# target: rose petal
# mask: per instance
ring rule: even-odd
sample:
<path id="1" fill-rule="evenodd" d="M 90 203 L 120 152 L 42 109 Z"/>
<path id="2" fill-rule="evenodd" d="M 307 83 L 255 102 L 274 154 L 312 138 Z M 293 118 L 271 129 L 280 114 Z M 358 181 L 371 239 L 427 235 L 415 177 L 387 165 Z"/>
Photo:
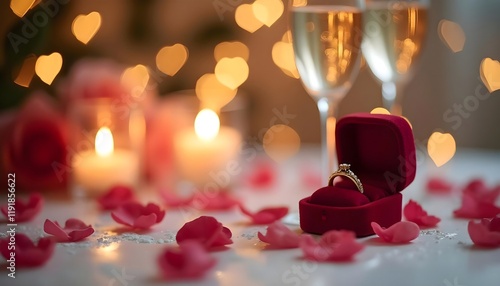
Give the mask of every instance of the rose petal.
<path id="1" fill-rule="evenodd" d="M 131 188 L 124 186 L 114 186 L 106 193 L 97 199 L 98 202 L 102 209 L 107 210 L 112 210 L 128 202 L 135 200 L 134 194 Z"/>
<path id="2" fill-rule="evenodd" d="M 165 210 L 161 210 L 159 206 L 155 204 L 150 203 L 145 206 L 137 202 L 128 202 L 118 208 L 111 213 L 111 217 L 118 223 L 134 228 L 143 229 L 148 229 L 152 226 L 162 221 L 165 215 Z"/>
<path id="3" fill-rule="evenodd" d="M 68 219 L 65 223 L 65 227 L 63 228 L 59 225 L 57 221 L 53 221 L 46 219 L 44 223 L 44 231 L 48 234 L 50 234 L 54 236 L 58 242 L 76 242 L 84 239 L 94 233 L 94 229 L 89 225 L 87 225 L 83 222 L 77 219 Z"/>
<path id="4" fill-rule="evenodd" d="M 231 239 L 232 235 L 231 231 L 225 227 L 213 217 L 209 216 L 200 216 L 200 217 L 192 221 L 185 223 L 178 232 L 176 236 L 176 240 L 179 244 L 184 241 L 189 240 L 197 240 L 208 249 L 214 248 L 222 246 L 233 243 Z"/>
<path id="5" fill-rule="evenodd" d="M 419 226 L 432 227 L 436 226 L 441 220 L 441 219 L 435 216 L 430 215 L 423 209 L 421 205 L 414 201 L 410 200 L 403 210 L 405 218 L 409 221 L 413 222 L 419 225 Z"/>
<path id="6" fill-rule="evenodd" d="M 21 199 L 16 199 L 15 206 L 14 218 L 16 223 L 24 222 L 32 220 L 41 210 L 43 206 L 44 202 L 43 198 L 40 193 L 32 193 L 29 198 L 25 201 Z M 4 216 L 8 219 L 8 203 L 0 208 Z"/>
<path id="7" fill-rule="evenodd" d="M 33 243 L 33 241 L 25 235 L 21 233 L 16 233 L 15 235 L 16 247 L 14 251 L 15 255 L 15 261 L 16 267 L 34 267 L 41 266 L 47 262 L 53 254 L 55 246 L 55 241 L 51 238 L 40 238 L 37 244 Z M 9 247 L 9 242 L 10 236 L 0 240 L 0 252 L 5 259 L 8 260 L 12 251 Z"/>
<path id="8" fill-rule="evenodd" d="M 378 223 L 372 221 L 371 225 L 375 233 L 386 242 L 398 244 L 407 243 L 415 239 L 419 236 L 419 232 L 420 230 L 417 224 L 412 222 L 406 221 L 402 221 L 397 223 L 386 229 L 381 227 Z"/>
<path id="9" fill-rule="evenodd" d="M 239 201 L 231 195 L 230 195 L 228 191 L 219 191 L 215 193 L 206 194 L 202 192 L 196 192 L 193 197 L 191 204 L 194 208 L 201 210 L 208 210 L 212 211 L 219 210 L 227 210 L 239 204 Z"/>
<path id="10" fill-rule="evenodd" d="M 462 195 L 462 203 L 459 209 L 454 210 L 454 214 L 456 217 L 467 218 L 484 218 L 493 217 L 500 213 L 500 208 L 495 205 L 495 200 L 498 195 L 494 194 L 484 193 L 480 195 L 476 193 L 470 192 L 464 192 Z"/>
<path id="11" fill-rule="evenodd" d="M 249 175 L 247 179 L 248 185 L 254 190 L 264 189 L 271 187 L 275 183 L 276 179 L 275 168 L 268 162 L 259 162 L 255 164 L 251 171 L 250 169 Z"/>
<path id="12" fill-rule="evenodd" d="M 357 242 L 355 238 L 355 234 L 349 231 L 337 231 L 333 230 L 327 232 L 321 237 L 319 242 L 315 241 L 313 237 L 309 235 L 305 235 L 301 236 L 300 242 L 299 246 L 303 252 L 305 258 L 310 260 L 319 261 L 349 261 L 353 259 L 354 255 L 364 249 L 364 245 Z"/>
<path id="13" fill-rule="evenodd" d="M 200 242 L 193 240 L 187 240 L 181 243 L 180 243 L 178 248 L 174 247 L 167 247 L 160 255 L 158 259 L 158 264 L 163 277 L 168 280 L 179 279 L 200 278 L 211 268 L 216 264 L 216 259 L 210 255 L 200 243 Z"/>
<path id="14" fill-rule="evenodd" d="M 269 224 L 274 222 L 284 217 L 288 212 L 288 207 L 279 207 L 265 208 L 253 213 L 248 210 L 241 204 L 239 204 L 239 209 L 240 207 L 241 212 L 250 218 L 253 224 Z"/>
<path id="15" fill-rule="evenodd" d="M 498 221 L 500 221 L 500 216 L 499 216 L 491 220 L 489 219 L 483 219 L 479 222 L 469 221 L 468 226 L 468 232 L 470 237 L 474 244 L 479 246 L 490 247 L 500 247 L 500 229 L 497 230 Z M 491 224 L 495 219 L 494 223 L 493 230 L 492 229 Z"/>
<path id="16" fill-rule="evenodd" d="M 446 194 L 450 193 L 453 189 L 453 184 L 450 182 L 442 178 L 430 178 L 427 183 L 427 187 L 426 188 L 429 193 L 442 194 Z"/>
<path id="17" fill-rule="evenodd" d="M 299 245 L 299 240 L 300 236 L 296 233 L 291 230 L 282 223 L 277 221 L 268 226 L 265 235 L 258 231 L 258 236 L 261 241 L 269 244 L 272 248 L 276 249 L 297 248 Z"/>

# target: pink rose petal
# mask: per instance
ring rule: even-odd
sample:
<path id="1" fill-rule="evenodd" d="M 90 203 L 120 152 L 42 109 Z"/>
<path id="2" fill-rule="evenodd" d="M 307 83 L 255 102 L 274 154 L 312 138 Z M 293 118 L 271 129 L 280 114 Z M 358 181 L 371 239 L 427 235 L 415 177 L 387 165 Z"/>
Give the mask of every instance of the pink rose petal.
<path id="1" fill-rule="evenodd" d="M 454 210 L 454 214 L 456 217 L 467 218 L 490 218 L 500 214 L 500 207 L 496 206 L 495 203 L 500 194 L 500 187 L 498 186 L 492 189 L 489 189 L 482 180 L 477 179 L 468 183 L 464 189 L 462 195 L 462 202 L 460 208 Z"/>
<path id="2" fill-rule="evenodd" d="M 61 227 L 57 221 L 52 221 L 46 218 L 44 225 L 44 231 L 48 234 L 50 234 L 54 236 L 58 242 L 76 242 L 84 239 L 94 233 L 94 230 L 91 225 L 87 225 L 83 222 L 77 219 L 72 218 L 67 220 L 64 227 Z"/>
<path id="3" fill-rule="evenodd" d="M 438 178 L 434 177 L 436 178 L 430 178 L 427 183 L 427 188 L 426 188 L 429 193 L 440 194 L 450 194 L 454 187 L 452 183 L 442 178 Z"/>
<path id="4" fill-rule="evenodd" d="M 415 223 L 407 221 L 402 221 L 397 223 L 386 229 L 381 227 L 378 223 L 372 221 L 371 225 L 375 233 L 386 242 L 391 243 L 400 244 L 407 243 L 417 238 L 419 235 L 420 230 L 418 225 Z"/>
<path id="5" fill-rule="evenodd" d="M 139 203 L 135 202 L 128 202 L 112 212 L 111 215 L 114 220 L 119 223 L 133 228 L 142 229 L 148 229 L 155 224 L 160 223 L 163 219 L 165 215 L 165 210 L 161 210 L 159 206 L 155 204 L 151 203 L 144 206 Z"/>
<path id="6" fill-rule="evenodd" d="M 316 261 L 349 261 L 353 259 L 354 255 L 364 249 L 364 245 L 357 243 L 354 232 L 348 231 L 338 231 L 334 230 L 324 233 L 318 243 L 311 235 L 305 235 L 301 236 L 299 247 L 300 247 L 306 259 Z"/>
<path id="7" fill-rule="evenodd" d="M 29 221 L 33 219 L 41 210 L 43 206 L 44 202 L 43 198 L 40 193 L 32 193 L 26 201 L 21 199 L 16 199 L 14 215 L 15 221 L 11 223 L 17 223 Z M 1 211 L 6 218 L 8 218 L 9 209 L 8 208 L 8 204 L 1 206 Z"/>
<path id="8" fill-rule="evenodd" d="M 276 180 L 276 174 L 275 169 L 271 163 L 262 161 L 264 162 L 259 162 L 255 164 L 252 168 L 249 173 L 250 173 L 247 179 L 248 184 L 252 189 L 256 190 L 268 188 L 274 184 Z"/>
<path id="9" fill-rule="evenodd" d="M 215 193 L 210 193 L 196 192 L 193 197 L 191 204 L 191 206 L 197 209 L 202 210 L 212 211 L 221 210 L 228 210 L 239 204 L 239 201 L 235 198 L 227 191 L 222 190 Z"/>
<path id="10" fill-rule="evenodd" d="M 232 235 L 231 231 L 226 227 L 225 227 L 213 217 L 209 216 L 200 216 L 200 217 L 192 221 L 185 223 L 178 232 L 176 236 L 176 240 L 179 244 L 187 240 L 197 240 L 208 249 L 211 249 L 227 245 L 233 243 L 231 239 Z"/>
<path id="11" fill-rule="evenodd" d="M 124 186 L 114 186 L 106 193 L 97 199 L 98 202 L 102 209 L 107 210 L 112 210 L 128 202 L 135 200 L 134 194 L 131 188 Z"/>
<path id="12" fill-rule="evenodd" d="M 55 246 L 55 242 L 51 237 L 40 238 L 36 244 L 29 238 L 25 235 L 21 233 L 15 233 L 15 245 L 16 247 L 14 251 L 15 255 L 15 263 L 16 267 L 36 267 L 44 265 L 49 260 L 53 254 Z M 0 239 L 0 252 L 5 259 L 9 261 L 12 250 L 9 249 L 9 243 L 10 237 Z"/>
<path id="13" fill-rule="evenodd" d="M 202 244 L 195 240 L 187 240 L 179 244 L 179 247 L 167 247 L 160 255 L 158 259 L 158 263 L 162 276 L 167 280 L 200 278 L 211 268 L 216 264 L 216 259 L 210 255 Z"/>
<path id="14" fill-rule="evenodd" d="M 407 220 L 415 223 L 420 226 L 433 227 L 437 225 L 441 220 L 441 219 L 435 216 L 430 215 L 423 209 L 421 205 L 411 199 L 405 207 L 403 211 L 404 215 Z"/>
<path id="15" fill-rule="evenodd" d="M 267 231 L 265 235 L 258 231 L 258 237 L 261 241 L 269 244 L 271 248 L 277 249 L 296 248 L 299 246 L 299 240 L 300 236 L 296 233 L 291 230 L 282 223 L 277 221 L 267 226 Z"/>
<path id="16" fill-rule="evenodd" d="M 288 207 L 279 207 L 265 208 L 253 213 L 248 210 L 240 203 L 239 207 L 242 213 L 251 218 L 252 224 L 269 224 L 274 222 L 284 217 L 288 212 Z"/>
<path id="17" fill-rule="evenodd" d="M 468 226 L 468 232 L 470 237 L 474 244 L 485 247 L 500 247 L 500 215 L 492 219 L 483 219 L 479 222 L 469 221 Z"/>

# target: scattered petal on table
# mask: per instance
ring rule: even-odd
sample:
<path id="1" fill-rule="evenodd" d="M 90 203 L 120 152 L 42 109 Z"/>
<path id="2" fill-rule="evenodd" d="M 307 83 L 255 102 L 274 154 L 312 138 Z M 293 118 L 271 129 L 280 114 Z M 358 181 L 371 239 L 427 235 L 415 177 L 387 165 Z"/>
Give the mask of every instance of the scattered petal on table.
<path id="1" fill-rule="evenodd" d="M 124 186 L 113 186 L 108 192 L 97 199 L 100 206 L 105 210 L 111 210 L 115 209 L 124 204 L 135 200 L 134 194 L 131 188 Z"/>
<path id="2" fill-rule="evenodd" d="M 354 232 L 348 231 L 338 231 L 334 230 L 324 233 L 318 242 L 310 235 L 302 235 L 300 241 L 299 245 L 306 259 L 317 261 L 349 261 L 353 259 L 354 255 L 364 249 L 364 245 L 357 242 Z"/>
<path id="3" fill-rule="evenodd" d="M 279 207 L 265 208 L 253 213 L 248 210 L 240 203 L 239 207 L 243 214 L 251 218 L 253 224 L 269 224 L 274 222 L 284 217 L 288 212 L 288 207 Z"/>
<path id="4" fill-rule="evenodd" d="M 16 223 L 24 222 L 32 220 L 41 210 L 44 204 L 44 200 L 40 193 L 32 193 L 26 201 L 21 199 L 16 199 L 14 208 L 16 209 L 11 211 L 14 214 L 15 222 Z M 7 218 L 9 218 L 9 204 L 4 205 L 0 208 L 3 215 Z"/>
<path id="5" fill-rule="evenodd" d="M 474 244 L 485 247 L 500 247 L 500 215 L 492 219 L 483 219 L 479 222 L 469 221 L 468 226 L 468 232 L 470 237 Z"/>
<path id="6" fill-rule="evenodd" d="M 454 211 L 454 215 L 457 217 L 468 218 L 490 218 L 500 214 L 500 207 L 496 206 L 495 203 L 500 194 L 500 186 L 489 189 L 482 180 L 476 179 L 468 183 L 464 189 L 462 195 L 462 200 L 460 208 Z"/>
<path id="7" fill-rule="evenodd" d="M 213 217 L 209 216 L 200 216 L 200 217 L 184 224 L 178 232 L 176 236 L 176 240 L 179 244 L 187 240 L 197 240 L 208 249 L 220 247 L 233 243 L 231 239 L 232 235 L 231 231 L 226 227 L 225 227 Z"/>
<path id="8" fill-rule="evenodd" d="M 264 161 L 265 162 L 259 162 L 253 165 L 252 170 L 250 170 L 249 175 L 247 179 L 248 185 L 254 190 L 258 190 L 268 188 L 274 184 L 276 180 L 276 171 L 272 164 Z"/>
<path id="9" fill-rule="evenodd" d="M 219 210 L 228 210 L 239 204 L 239 200 L 233 197 L 230 192 L 225 190 L 221 190 L 214 193 L 210 192 L 211 193 L 205 192 L 196 192 L 193 197 L 191 204 L 191 206 L 197 209 L 202 210 L 208 210 L 212 211 Z"/>
<path id="10" fill-rule="evenodd" d="M 134 228 L 141 229 L 148 229 L 152 226 L 162 221 L 165 215 L 165 210 L 161 210 L 159 206 L 153 203 L 150 203 L 144 206 L 139 203 L 135 202 L 130 202 L 123 205 L 111 213 L 112 218 L 117 222 L 124 225 Z"/>
<path id="11" fill-rule="evenodd" d="M 437 225 L 441 220 L 441 219 L 437 217 L 432 215 L 428 215 L 428 213 L 423 209 L 421 205 L 414 201 L 410 200 L 403 210 L 405 218 L 409 221 L 413 222 L 420 226 L 433 227 Z"/>
<path id="12" fill-rule="evenodd" d="M 429 193 L 440 194 L 450 194 L 454 187 L 452 183 L 442 178 L 433 177 L 435 178 L 430 178 L 427 182 L 427 186 L 426 188 Z"/>
<path id="13" fill-rule="evenodd" d="M 282 223 L 277 221 L 267 226 L 267 231 L 265 235 L 258 231 L 258 236 L 261 241 L 269 244 L 272 248 L 276 249 L 297 248 L 299 244 L 300 235 L 294 232 Z"/>
<path id="14" fill-rule="evenodd" d="M 187 240 L 179 244 L 179 247 L 168 246 L 161 254 L 158 259 L 159 267 L 162 275 L 166 280 L 189 279 L 201 278 L 206 272 L 216 264 L 216 259 L 209 254 L 200 242 L 193 240 Z"/>
<path id="15" fill-rule="evenodd" d="M 376 222 L 372 222 L 371 225 L 375 233 L 382 239 L 386 242 L 391 243 L 400 244 L 407 243 L 417 238 L 419 235 L 420 230 L 418 225 L 415 223 L 407 221 L 402 221 L 393 225 L 386 229 L 382 227 Z"/>
<path id="16" fill-rule="evenodd" d="M 54 236 L 58 242 L 76 242 L 84 239 L 94 233 L 94 230 L 91 225 L 87 225 L 80 220 L 72 218 L 67 220 L 64 227 L 61 227 L 57 221 L 52 221 L 46 218 L 44 225 L 44 231 L 48 234 L 50 234 Z"/>
<path id="17" fill-rule="evenodd" d="M 51 257 L 54 251 L 55 245 L 55 241 L 49 237 L 40 238 L 36 244 L 28 237 L 21 233 L 16 233 L 15 236 L 15 263 L 16 267 L 36 267 L 41 266 L 47 262 Z M 10 237 L 0 239 L 0 252 L 5 259 L 9 261 L 12 250 L 9 247 L 9 243 Z"/>

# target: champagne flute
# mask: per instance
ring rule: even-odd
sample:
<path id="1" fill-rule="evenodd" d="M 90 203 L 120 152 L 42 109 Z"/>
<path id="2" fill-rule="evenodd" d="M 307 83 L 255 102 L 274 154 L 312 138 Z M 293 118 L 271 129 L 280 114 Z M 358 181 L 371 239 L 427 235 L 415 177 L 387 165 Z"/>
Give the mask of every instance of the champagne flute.
<path id="1" fill-rule="evenodd" d="M 364 30 L 362 47 L 363 55 L 374 76 L 382 82 L 382 91 L 384 107 L 396 115 L 402 115 L 402 97 L 401 90 L 410 79 L 415 68 L 415 64 L 421 53 L 426 31 L 429 0 L 366 0 L 366 10 L 364 16 Z"/>
<path id="2" fill-rule="evenodd" d="M 329 134 L 328 130 L 332 130 L 330 124 L 335 124 L 337 109 L 340 100 L 346 95 L 358 73 L 361 54 L 360 48 L 362 39 L 362 19 L 364 4 L 364 0 L 299 0 L 291 9 L 291 31 L 296 63 L 303 85 L 310 96 L 316 101 L 320 116 L 322 144 L 322 180 L 327 182 L 335 161 L 333 143 L 334 134 Z"/>

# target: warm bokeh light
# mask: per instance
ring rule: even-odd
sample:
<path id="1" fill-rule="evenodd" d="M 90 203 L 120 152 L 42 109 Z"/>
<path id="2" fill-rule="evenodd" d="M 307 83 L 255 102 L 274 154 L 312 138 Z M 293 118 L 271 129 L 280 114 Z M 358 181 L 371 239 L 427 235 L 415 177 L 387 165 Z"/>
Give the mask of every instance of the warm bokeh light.
<path id="1" fill-rule="evenodd" d="M 427 145 L 428 153 L 431 158 L 437 167 L 440 167 L 447 163 L 454 155 L 456 151 L 456 144 L 455 140 L 451 134 L 449 133 L 434 132 L 430 137 Z"/>
<path id="2" fill-rule="evenodd" d="M 32 7 L 35 2 L 35 0 L 11 0 L 10 5 L 10 7 L 14 13 L 15 14 L 19 17 L 23 17 Z"/>
<path id="3" fill-rule="evenodd" d="M 239 57 L 233 58 L 222 58 L 216 65 L 215 70 L 215 74 L 218 80 L 224 85 L 231 89 L 236 89 L 247 80 L 249 73 L 249 69 L 248 65 L 244 59 Z"/>
<path id="4" fill-rule="evenodd" d="M 286 125 L 281 124 L 277 124 L 269 128 L 266 132 L 263 138 L 263 146 L 265 151 L 268 156 L 277 162 L 282 162 L 296 154 L 300 148 L 300 137 L 294 129 Z"/>
<path id="5" fill-rule="evenodd" d="M 465 44 L 466 38 L 465 34 L 462 28 L 459 24 L 452 21 L 446 20 L 441 20 L 438 25 L 438 34 L 442 42 L 454 53 L 462 51 Z"/>
<path id="6" fill-rule="evenodd" d="M 244 43 L 236 41 L 232 42 L 222 42 L 217 45 L 214 50 L 214 57 L 216 61 L 218 61 L 225 57 L 231 58 L 235 57 L 239 57 L 243 58 L 247 62 L 249 58 L 249 49 Z"/>
<path id="7" fill-rule="evenodd" d="M 159 70 L 164 73 L 170 76 L 174 76 L 183 66 L 187 60 L 189 53 L 188 49 L 183 45 L 178 43 L 171 46 L 166 46 L 159 50 L 156 56 L 156 64 Z"/>
<path id="8" fill-rule="evenodd" d="M 370 111 L 371 114 L 383 114 L 390 115 L 390 112 L 386 109 L 382 107 L 377 107 Z"/>
<path id="9" fill-rule="evenodd" d="M 197 80 L 195 91 L 197 96 L 205 107 L 213 109 L 218 110 L 228 103 L 234 98 L 237 93 L 237 89 L 231 89 L 221 83 L 214 74 L 210 73 L 211 74 L 205 74 Z"/>
<path id="10" fill-rule="evenodd" d="M 61 54 L 55 52 L 49 55 L 43 55 L 38 58 L 35 65 L 35 71 L 42 81 L 51 86 L 51 84 L 60 71 L 62 67 L 63 61 Z"/>
<path id="11" fill-rule="evenodd" d="M 206 141 L 210 141 L 214 139 L 218 135 L 220 126 L 220 121 L 218 116 L 213 110 L 207 109 L 203 109 L 197 115 L 194 123 L 195 133 L 201 140 Z"/>
<path id="12" fill-rule="evenodd" d="M 86 45 L 94 36 L 100 28 L 101 24 L 101 17 L 100 13 L 94 11 L 86 15 L 82 14 L 77 16 L 74 20 L 72 24 L 72 32 L 76 39 Z"/>
<path id="13" fill-rule="evenodd" d="M 500 89 L 500 62 L 497 61 L 490 58 L 486 58 L 482 60 L 480 67 L 480 77 L 484 84 L 487 88 L 490 93 Z"/>
<path id="14" fill-rule="evenodd" d="M 292 35 L 290 30 L 287 30 L 283 35 L 281 41 L 287 43 L 292 43 Z"/>
<path id="15" fill-rule="evenodd" d="M 101 127 L 98 131 L 95 138 L 95 151 L 97 155 L 101 157 L 105 157 L 110 155 L 113 153 L 114 149 L 114 141 L 113 136 L 110 129 L 106 127 Z"/>
<path id="16" fill-rule="evenodd" d="M 272 58 L 275 64 L 287 75 L 294 78 L 299 78 L 299 74 L 296 66 L 294 52 L 292 43 L 288 43 L 281 41 L 274 44 L 272 50 Z"/>
<path id="17" fill-rule="evenodd" d="M 307 5 L 307 0 L 293 0 L 293 7 L 302 7 Z"/>
<path id="18" fill-rule="evenodd" d="M 253 8 L 251 4 L 242 4 L 236 8 L 235 15 L 235 20 L 238 25 L 239 26 L 243 29 L 251 33 L 255 32 L 256 31 L 264 25 L 262 22 L 257 19 L 253 11 Z"/>
<path id="19" fill-rule="evenodd" d="M 253 13 L 258 20 L 263 23 L 267 26 L 270 27 L 280 18 L 284 11 L 284 5 L 282 0 L 256 0 L 252 5 Z"/>
<path id="20" fill-rule="evenodd" d="M 143 146 L 146 134 L 146 122 L 144 114 L 142 110 L 132 110 L 130 114 L 129 121 L 129 136 L 131 145 L 137 149 L 139 149 Z"/>
<path id="21" fill-rule="evenodd" d="M 33 77 L 35 73 L 35 67 L 37 59 L 36 55 L 32 54 L 29 54 L 25 59 L 17 75 L 14 80 L 15 83 L 21 86 L 25 87 L 29 87 L 30 84 Z"/>
<path id="22" fill-rule="evenodd" d="M 149 81 L 150 76 L 147 68 L 143 65 L 136 65 L 135 67 L 131 67 L 124 70 L 122 74 L 121 79 L 122 85 L 130 91 L 131 95 L 135 97 L 141 97 Z"/>

